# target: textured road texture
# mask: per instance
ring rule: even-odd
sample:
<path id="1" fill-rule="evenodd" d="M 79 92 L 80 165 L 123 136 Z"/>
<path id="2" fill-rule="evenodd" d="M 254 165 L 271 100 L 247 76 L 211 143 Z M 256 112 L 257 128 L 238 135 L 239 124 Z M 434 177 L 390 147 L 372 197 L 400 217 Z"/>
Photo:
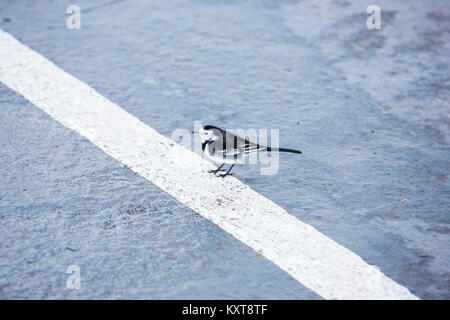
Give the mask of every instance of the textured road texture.
<path id="1" fill-rule="evenodd" d="M 82 30 L 67 30 L 65 11 L 70 2 L 24 1 L 0 3 L 0 27 L 166 136 L 178 128 L 192 129 L 195 119 L 226 128 L 280 128 L 280 145 L 303 150 L 302 158 L 282 157 L 277 176 L 261 176 L 256 166 L 238 166 L 235 173 L 245 183 L 355 253 L 423 299 L 450 298 L 449 205 L 449 94 L 448 69 L 450 16 L 447 1 L 378 1 L 382 11 L 382 30 L 367 30 L 366 23 L 368 1 L 245 1 L 156 1 L 80 1 Z M 261 256 L 111 158 L 77 134 L 65 128 L 4 85 L 0 87 L 0 298 L 250 298 L 314 299 L 321 298 Z M 73 264 L 81 266 L 82 290 L 66 290 L 66 266 Z"/>

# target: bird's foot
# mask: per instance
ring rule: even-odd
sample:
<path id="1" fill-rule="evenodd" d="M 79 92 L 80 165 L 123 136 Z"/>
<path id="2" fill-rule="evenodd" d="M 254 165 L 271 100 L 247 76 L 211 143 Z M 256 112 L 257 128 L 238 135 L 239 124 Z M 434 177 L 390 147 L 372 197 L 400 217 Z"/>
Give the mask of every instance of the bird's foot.
<path id="1" fill-rule="evenodd" d="M 227 173 L 223 174 L 219 174 L 218 176 L 223 178 L 227 176 L 232 176 L 235 174 L 233 173 Z"/>
<path id="2" fill-rule="evenodd" d="M 211 173 L 216 174 L 220 171 L 225 171 L 225 169 L 217 169 L 213 170 L 208 170 L 208 173 Z"/>

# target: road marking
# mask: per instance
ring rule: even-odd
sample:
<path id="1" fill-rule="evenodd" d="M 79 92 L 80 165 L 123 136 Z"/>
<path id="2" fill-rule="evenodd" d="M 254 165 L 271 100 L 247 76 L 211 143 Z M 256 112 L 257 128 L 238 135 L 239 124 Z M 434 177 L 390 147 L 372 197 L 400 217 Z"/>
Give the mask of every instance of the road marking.
<path id="1" fill-rule="evenodd" d="M 418 299 L 409 290 L 386 276 L 375 267 L 368 264 L 357 255 L 296 218 L 274 203 L 235 178 L 218 179 L 205 171 L 215 167 L 200 156 L 165 137 L 98 93 L 87 85 L 64 71 L 47 59 L 19 42 L 9 34 L 0 29 L 0 81 L 13 90 L 17 92 L 65 126 L 85 137 L 105 152 L 189 207 L 214 223 L 277 265 L 302 284 L 326 299 Z"/>

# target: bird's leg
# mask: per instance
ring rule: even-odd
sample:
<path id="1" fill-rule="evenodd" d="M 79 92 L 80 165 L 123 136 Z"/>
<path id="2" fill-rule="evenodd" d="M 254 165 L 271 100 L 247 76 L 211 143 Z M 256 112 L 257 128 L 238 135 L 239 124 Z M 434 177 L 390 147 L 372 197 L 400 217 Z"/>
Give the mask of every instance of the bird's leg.
<path id="1" fill-rule="evenodd" d="M 231 169 L 235 166 L 234 165 L 233 163 L 231 166 L 225 174 L 220 174 L 219 176 L 223 178 L 229 175 L 233 175 L 233 173 L 230 173 Z"/>
<path id="2" fill-rule="evenodd" d="M 214 170 L 210 170 L 207 172 L 212 173 L 214 173 L 215 174 L 219 172 L 220 171 L 224 171 L 226 170 L 221 170 L 221 169 L 224 165 L 226 163 L 223 163 L 218 169 Z"/>

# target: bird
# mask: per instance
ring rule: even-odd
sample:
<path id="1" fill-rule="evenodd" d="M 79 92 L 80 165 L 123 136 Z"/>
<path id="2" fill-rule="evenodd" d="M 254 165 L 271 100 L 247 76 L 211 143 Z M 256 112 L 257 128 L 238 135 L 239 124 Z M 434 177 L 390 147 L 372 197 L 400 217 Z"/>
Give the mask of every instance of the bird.
<path id="1" fill-rule="evenodd" d="M 208 171 L 223 178 L 227 176 L 232 175 L 231 170 L 237 162 L 247 155 L 257 152 L 285 152 L 289 153 L 302 154 L 302 152 L 298 150 L 282 148 L 272 148 L 255 143 L 215 126 L 211 125 L 205 125 L 196 132 L 191 132 L 199 134 L 202 144 L 202 149 L 208 158 L 217 163 L 222 163 L 218 169 Z M 218 174 L 218 172 L 227 170 L 221 168 L 226 164 L 232 164 L 225 174 Z"/>

